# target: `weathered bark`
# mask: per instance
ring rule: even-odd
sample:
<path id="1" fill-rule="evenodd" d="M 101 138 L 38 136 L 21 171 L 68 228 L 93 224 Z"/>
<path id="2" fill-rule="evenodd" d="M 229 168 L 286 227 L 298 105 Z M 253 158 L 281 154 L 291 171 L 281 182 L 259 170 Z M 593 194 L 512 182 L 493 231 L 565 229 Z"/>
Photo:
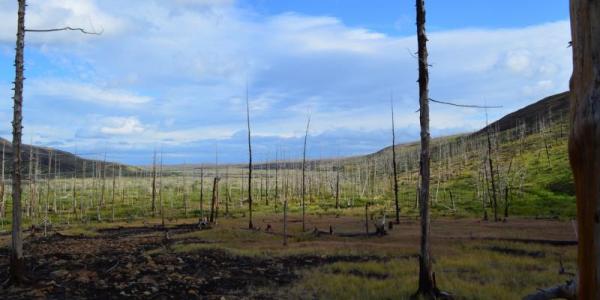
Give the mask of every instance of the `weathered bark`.
<path id="1" fill-rule="evenodd" d="M 23 253 L 23 246 L 21 222 L 22 222 L 21 197 L 21 148 L 22 126 L 23 85 L 24 79 L 24 49 L 25 27 L 25 16 L 26 0 L 18 0 L 18 18 L 16 48 L 15 61 L 14 102 L 13 123 L 13 139 L 12 143 L 13 147 L 12 186 L 12 199 L 13 203 L 12 222 L 12 236 L 10 260 L 10 277 L 13 282 L 17 283 L 21 283 L 25 281 L 25 269 Z"/>
<path id="2" fill-rule="evenodd" d="M 154 151 L 153 156 L 152 178 L 152 201 L 151 203 L 152 217 L 155 217 L 156 207 L 155 203 L 156 199 L 156 172 L 157 174 L 156 165 L 156 151 Z"/>
<path id="3" fill-rule="evenodd" d="M 487 131 L 486 129 L 487 139 L 488 159 L 488 163 L 490 170 L 490 177 L 492 193 L 491 192 L 492 197 L 492 201 L 494 216 L 494 221 L 497 222 L 498 220 L 498 206 L 496 190 L 494 170 L 493 165 L 492 150 L 490 132 L 490 128 L 489 125 Z"/>
<path id="4" fill-rule="evenodd" d="M 570 83 L 571 109 L 571 120 L 572 124 L 569 141 L 569 155 L 574 177 L 577 203 L 578 242 L 578 270 L 579 274 L 578 287 L 579 299 L 600 299 L 600 189 L 600 2 L 589 0 L 571 0 L 570 5 L 573 55 L 573 72 Z"/>
<path id="5" fill-rule="evenodd" d="M 287 246 L 287 217 L 288 203 L 287 199 L 284 199 L 283 218 L 283 245 L 286 246 Z"/>
<path id="6" fill-rule="evenodd" d="M 310 114 L 307 121 L 307 124 L 305 133 L 303 149 L 302 170 L 301 194 L 301 196 L 302 204 L 301 202 L 302 210 L 302 231 L 305 231 L 305 204 L 306 182 L 305 184 L 306 178 L 305 174 L 306 168 L 306 157 L 307 139 L 309 130 L 310 122 Z"/>
<path id="7" fill-rule="evenodd" d="M 164 207 L 162 193 L 162 185 L 163 165 L 163 154 L 161 149 L 160 158 L 159 177 L 159 181 L 158 185 L 159 187 L 158 191 L 159 195 L 159 201 L 161 220 L 161 224 L 163 228 L 165 225 L 165 220 Z"/>
<path id="8" fill-rule="evenodd" d="M 116 169 L 114 164 L 113 163 L 112 170 L 112 182 L 111 201 L 111 221 L 114 222 L 115 218 L 115 199 L 116 179 Z"/>
<path id="9" fill-rule="evenodd" d="M 419 206 L 421 222 L 421 236 L 419 266 L 419 286 L 417 294 L 420 294 L 426 297 L 430 297 L 434 295 L 434 288 L 432 266 L 430 254 L 430 243 L 429 239 L 430 231 L 429 200 L 430 164 L 430 159 L 429 146 L 430 142 L 429 121 L 429 95 L 428 86 L 429 82 L 427 41 L 425 25 L 426 18 L 425 11 L 424 0 L 416 0 L 418 52 L 419 80 L 420 126 L 421 153 L 420 154 L 420 168 L 421 184 L 419 192 Z"/>
<path id="10" fill-rule="evenodd" d="M 248 200 L 249 220 L 249 229 L 253 229 L 252 214 L 252 156 L 251 139 L 250 116 L 249 104 L 248 93 L 248 89 L 246 86 L 246 96 L 247 120 L 248 138 L 248 142 L 249 162 L 248 167 L 249 171 L 248 176 Z"/>
<path id="11" fill-rule="evenodd" d="M 335 196 L 335 203 L 336 209 L 339 209 L 339 203 L 340 185 L 340 167 L 338 162 L 338 166 L 336 168 L 336 177 Z"/>
<path id="12" fill-rule="evenodd" d="M 398 194 L 398 190 L 397 169 L 396 152 L 395 145 L 395 129 L 394 112 L 393 99 L 391 99 L 391 107 L 392 129 L 392 153 L 393 175 L 393 186 L 394 192 L 395 210 L 395 214 L 396 224 L 400 224 L 400 210 Z"/>
<path id="13" fill-rule="evenodd" d="M 216 177 L 214 179 L 212 195 L 211 204 L 210 214 L 209 218 L 209 222 L 212 223 L 216 222 L 216 212 L 218 200 L 218 187 L 219 179 L 220 178 Z"/>
<path id="14" fill-rule="evenodd" d="M 200 172 L 200 204 L 199 202 L 200 208 L 200 221 L 203 221 L 204 219 L 204 206 L 203 202 L 204 184 L 203 185 L 204 177 L 204 169 L 201 165 Z"/>

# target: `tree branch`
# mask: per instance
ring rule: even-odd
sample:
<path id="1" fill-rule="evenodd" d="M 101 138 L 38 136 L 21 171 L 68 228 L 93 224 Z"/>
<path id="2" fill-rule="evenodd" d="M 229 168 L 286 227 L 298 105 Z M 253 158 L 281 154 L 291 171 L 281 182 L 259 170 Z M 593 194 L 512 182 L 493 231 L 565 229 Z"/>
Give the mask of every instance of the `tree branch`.
<path id="1" fill-rule="evenodd" d="M 482 109 L 495 108 L 502 108 L 502 106 L 482 106 L 478 105 L 462 104 L 458 104 L 450 102 L 436 100 L 431 98 L 429 98 L 429 101 L 434 102 L 440 104 L 450 105 L 452 106 L 470 108 L 478 108 Z"/>
<path id="2" fill-rule="evenodd" d="M 577 279 L 573 280 L 568 280 L 565 284 L 545 289 L 539 289 L 536 293 L 525 296 L 522 300 L 544 300 L 560 298 L 563 299 L 576 299 L 576 295 Z"/>
<path id="3" fill-rule="evenodd" d="M 84 34 L 96 35 L 100 35 L 103 33 L 103 29 L 99 32 L 94 31 L 92 32 L 86 30 L 82 28 L 76 28 L 67 26 L 67 27 L 60 28 L 42 29 L 25 29 L 26 32 L 48 32 L 69 31 L 79 31 Z"/>

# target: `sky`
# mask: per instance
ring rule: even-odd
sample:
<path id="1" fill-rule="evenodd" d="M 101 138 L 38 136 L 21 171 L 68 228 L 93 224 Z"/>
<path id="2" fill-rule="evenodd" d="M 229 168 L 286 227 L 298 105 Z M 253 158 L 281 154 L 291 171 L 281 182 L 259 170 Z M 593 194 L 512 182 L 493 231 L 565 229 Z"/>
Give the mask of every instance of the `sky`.
<path id="1" fill-rule="evenodd" d="M 25 55 L 24 142 L 65 150 L 90 158 L 101 158 L 131 164 L 149 164 L 155 150 L 161 153 L 166 164 L 230 162 L 247 162 L 245 100 L 249 99 L 255 161 L 301 158 L 304 133 L 309 115 L 308 157 L 313 158 L 359 155 L 376 151 L 391 144 L 391 124 L 390 101 L 394 103 L 397 142 L 417 141 L 419 135 L 416 47 L 414 1 L 382 0 L 130 0 L 29 0 L 26 18 L 26 28 L 40 29 L 70 26 L 101 32 L 99 36 L 75 32 L 27 33 Z M 430 58 L 430 96 L 437 100 L 503 107 L 488 111 L 490 121 L 550 95 L 567 90 L 571 69 L 570 30 L 567 0 L 454 0 L 426 0 Z M 16 25 L 16 1 L 1 1 L 0 6 L 0 100 L 0 136 L 11 140 L 13 66 Z M 485 125 L 485 110 L 458 108 L 431 103 L 431 129 L 433 137 L 473 131 Z"/>

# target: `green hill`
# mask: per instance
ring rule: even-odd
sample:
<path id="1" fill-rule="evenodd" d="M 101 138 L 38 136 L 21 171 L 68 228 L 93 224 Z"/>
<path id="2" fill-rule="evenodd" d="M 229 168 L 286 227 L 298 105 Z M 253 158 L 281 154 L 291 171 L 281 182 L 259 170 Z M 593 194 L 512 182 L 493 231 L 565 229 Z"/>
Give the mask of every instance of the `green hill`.
<path id="1" fill-rule="evenodd" d="M 453 215 L 484 215 L 484 207 L 490 219 L 494 218 L 494 199 L 496 199 L 498 218 L 504 218 L 506 209 L 509 215 L 530 216 L 548 218 L 570 218 L 575 216 L 574 186 L 567 153 L 568 121 L 568 93 L 562 93 L 544 99 L 508 115 L 477 132 L 433 139 L 431 153 L 431 206 L 434 214 Z M 398 176 L 402 210 L 404 214 L 416 214 L 416 195 L 418 180 L 419 142 L 396 145 Z M 380 179 L 391 176 L 391 146 L 370 155 L 342 160 L 345 171 L 370 170 Z M 377 182 L 369 189 L 381 191 L 389 208 L 392 197 L 391 180 L 378 180 L 382 186 L 377 187 Z M 366 199 L 379 199 L 375 192 L 362 195 Z M 489 135 L 493 174 L 490 170 L 488 142 Z"/>

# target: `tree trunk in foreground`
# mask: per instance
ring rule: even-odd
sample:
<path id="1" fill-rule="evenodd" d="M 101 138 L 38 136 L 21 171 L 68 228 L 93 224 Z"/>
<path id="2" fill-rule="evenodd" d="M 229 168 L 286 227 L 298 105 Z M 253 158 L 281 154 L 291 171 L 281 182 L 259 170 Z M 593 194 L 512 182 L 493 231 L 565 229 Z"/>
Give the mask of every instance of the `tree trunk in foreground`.
<path id="1" fill-rule="evenodd" d="M 419 264 L 419 288 L 417 293 L 427 297 L 434 295 L 434 288 L 429 238 L 430 230 L 429 201 L 430 159 L 429 146 L 430 142 L 429 123 L 429 105 L 428 85 L 429 81 L 428 64 L 427 40 L 425 26 L 425 9 L 423 0 L 416 0 L 418 52 L 419 80 L 418 78 L 419 88 L 420 119 L 420 125 L 421 129 L 420 133 L 421 141 L 420 166 L 421 185 L 419 199 L 419 206 L 421 222 L 421 245 Z"/>
<path id="2" fill-rule="evenodd" d="M 573 72 L 570 84 L 571 96 L 571 120 L 572 124 L 569 141 L 569 154 L 575 182 L 577 205 L 578 237 L 578 287 L 579 299 L 600 299 L 600 164 L 600 2 L 589 0 L 571 0 L 570 5 L 573 58 Z"/>
<path id="3" fill-rule="evenodd" d="M 13 203 L 12 224 L 12 238 L 10 260 L 10 277 L 13 282 L 18 283 L 22 283 L 25 279 L 25 270 L 23 252 L 23 246 L 21 224 L 22 215 L 21 204 L 21 153 L 22 119 L 23 88 L 24 76 L 24 49 L 25 27 L 25 14 L 26 0 L 18 0 L 18 18 L 15 63 L 14 99 L 13 130 L 13 156 L 12 179 L 12 199 Z"/>

